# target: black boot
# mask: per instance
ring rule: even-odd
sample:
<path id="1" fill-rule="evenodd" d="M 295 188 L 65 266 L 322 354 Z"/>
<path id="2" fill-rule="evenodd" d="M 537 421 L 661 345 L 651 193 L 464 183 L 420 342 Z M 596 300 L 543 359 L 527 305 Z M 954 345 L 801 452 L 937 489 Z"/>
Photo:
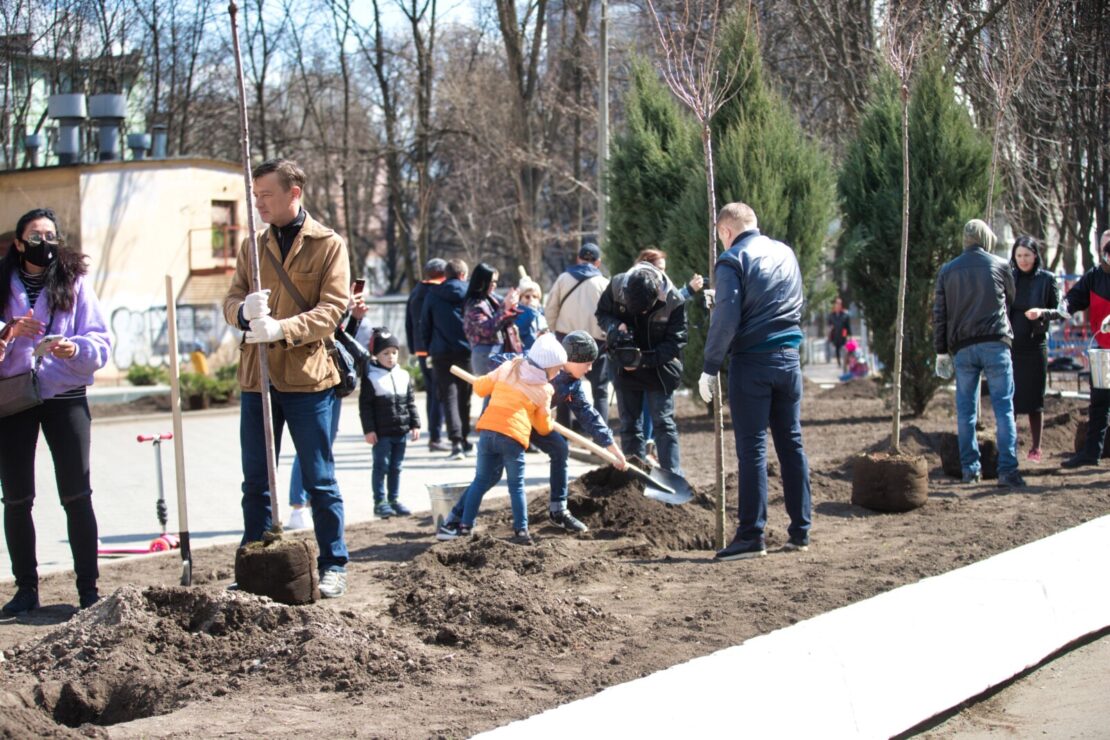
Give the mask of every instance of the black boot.
<path id="1" fill-rule="evenodd" d="M 83 610 L 93 605 L 99 601 L 100 597 L 96 587 L 94 586 L 79 589 L 79 607 Z"/>
<path id="2" fill-rule="evenodd" d="M 0 609 L 4 616 L 12 617 L 24 615 L 40 606 L 38 594 L 38 589 L 35 587 L 24 586 L 18 588 L 14 597 Z"/>

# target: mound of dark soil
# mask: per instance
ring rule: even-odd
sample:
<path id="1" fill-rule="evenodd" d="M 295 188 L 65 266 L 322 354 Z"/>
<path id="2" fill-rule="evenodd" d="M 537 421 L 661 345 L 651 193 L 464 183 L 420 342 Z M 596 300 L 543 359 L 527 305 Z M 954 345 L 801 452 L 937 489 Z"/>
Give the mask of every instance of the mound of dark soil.
<path id="1" fill-rule="evenodd" d="M 1046 405 L 1043 421 L 1041 448 L 1046 457 L 1057 455 L 1071 454 L 1074 432 L 1078 424 L 1082 423 L 1077 413 L 1069 412 L 1052 413 Z M 1025 423 L 1019 418 L 1019 446 L 1027 450 L 1030 444 L 1029 436 L 1024 433 Z"/>
<path id="2" fill-rule="evenodd" d="M 622 472 L 609 465 L 589 472 L 572 482 L 569 487 L 568 509 L 591 528 L 590 535 L 599 538 L 612 538 L 625 536 L 642 537 L 657 548 L 679 550 L 702 550 L 713 549 L 712 535 L 714 531 L 712 498 L 699 492 L 692 501 L 682 506 L 673 506 L 645 497 L 643 483 L 629 472 Z M 546 519 L 546 501 L 536 501 L 537 516 Z"/>
<path id="3" fill-rule="evenodd" d="M 557 586 L 561 583 L 577 583 L 603 574 L 610 566 L 605 560 L 592 556 L 581 560 L 567 551 L 574 544 L 559 538 L 544 539 L 534 546 L 521 546 L 485 534 L 438 545 L 416 557 L 410 564 L 396 567 L 388 577 L 396 594 L 390 612 L 397 620 L 415 625 L 425 641 L 438 644 L 470 646 L 482 642 L 542 645 L 547 648 L 572 648 L 621 635 L 625 628 L 617 619 L 591 604 L 589 599 Z"/>
<path id="4" fill-rule="evenodd" d="M 962 478 L 962 465 L 960 455 L 958 436 L 956 432 L 939 432 L 934 435 L 936 448 L 945 474 L 954 478 Z M 978 441 L 982 479 L 996 479 L 998 475 L 998 448 L 994 438 L 978 433 Z"/>
<path id="5" fill-rule="evenodd" d="M 1084 450 L 1086 446 L 1087 435 L 1089 423 L 1087 419 L 1081 419 L 1076 422 L 1072 448 L 1069 452 L 1073 452 L 1078 453 Z M 1102 458 L 1106 459 L 1110 458 L 1110 445 L 1104 444 Z"/>
<path id="6" fill-rule="evenodd" d="M 349 614 L 318 607 L 293 608 L 241 592 L 123 587 L 36 642 L 19 645 L 10 652 L 10 674 L 32 680 L 36 704 L 58 723 L 74 727 L 87 723 L 106 725 L 166 713 L 202 696 L 227 694 L 254 683 L 279 683 L 310 690 L 353 690 L 396 678 L 419 668 L 419 661 L 388 639 L 380 629 Z"/>
<path id="7" fill-rule="evenodd" d="M 879 398 L 882 386 L 880 381 L 868 378 L 857 378 L 852 380 L 840 383 L 833 387 L 819 392 L 820 398 L 828 400 L 858 400 Z"/>
<path id="8" fill-rule="evenodd" d="M 38 738 L 80 738 L 91 736 L 57 724 L 38 710 L 19 705 L 19 699 L 13 696 L 7 702 L 0 698 L 0 740 L 20 740 L 31 737 Z M 9 702 L 14 706 L 6 706 Z"/>

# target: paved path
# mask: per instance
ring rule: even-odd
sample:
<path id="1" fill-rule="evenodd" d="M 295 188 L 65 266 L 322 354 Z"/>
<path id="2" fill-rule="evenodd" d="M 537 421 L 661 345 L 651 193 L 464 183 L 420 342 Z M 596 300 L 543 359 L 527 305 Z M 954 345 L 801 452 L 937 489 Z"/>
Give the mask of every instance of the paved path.
<path id="1" fill-rule="evenodd" d="M 151 445 L 136 442 L 137 434 L 173 431 L 170 414 L 94 420 L 92 434 L 92 470 L 94 501 L 103 547 L 144 547 L 160 533 L 155 508 L 157 489 L 154 455 Z M 183 420 L 189 524 L 194 547 L 236 541 L 241 537 L 239 415 L 237 408 L 186 413 Z M 345 400 L 335 449 L 338 482 L 344 498 L 348 524 L 372 520 L 372 498 L 370 492 L 371 449 L 363 440 L 355 395 Z M 58 501 L 51 456 L 41 437 L 36 460 L 37 493 L 35 511 L 40 573 L 71 569 L 64 513 Z M 425 438 L 409 444 L 402 480 L 401 500 L 416 512 L 429 510 L 427 483 L 469 483 L 473 473 L 473 459 L 456 462 L 446 461 L 446 453 L 430 453 Z M 162 448 L 170 532 L 178 531 L 172 442 Z M 288 484 L 293 452 L 287 434 L 278 469 L 283 521 L 288 519 Z M 526 485 L 547 486 L 548 464 L 546 455 L 527 455 Z M 0 540 L 0 582 L 10 582 L 10 563 L 6 545 Z M 571 459 L 569 468 L 572 479 L 591 467 Z M 487 496 L 508 495 L 504 482 Z M 473 403 L 476 416 L 481 403 Z M 423 411 L 423 394 L 417 402 Z"/>

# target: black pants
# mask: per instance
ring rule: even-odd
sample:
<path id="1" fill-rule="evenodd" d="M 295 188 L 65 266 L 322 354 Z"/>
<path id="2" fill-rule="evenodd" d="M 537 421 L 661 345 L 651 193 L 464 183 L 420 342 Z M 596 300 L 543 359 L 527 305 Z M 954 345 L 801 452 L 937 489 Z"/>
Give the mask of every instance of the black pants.
<path id="1" fill-rule="evenodd" d="M 470 415 L 471 387 L 469 383 L 449 372 L 451 365 L 456 365 L 465 370 L 470 371 L 470 351 L 461 352 L 445 355 L 437 355 L 432 358 L 434 374 L 443 416 L 446 424 L 448 437 L 453 444 L 461 445 L 465 443 L 470 433 Z"/>
<path id="2" fill-rule="evenodd" d="M 1110 412 L 1110 390 L 1104 389 L 1098 389 L 1091 386 L 1090 391 L 1090 399 L 1087 437 L 1083 453 L 1086 458 L 1093 460 L 1100 460 L 1102 456 Z"/>
<path id="3" fill-rule="evenodd" d="M 78 591 L 95 587 L 98 576 L 97 553 L 97 524 L 91 500 L 90 467 L 90 443 L 91 419 L 86 397 L 47 400 L 38 406 L 0 420 L 0 484 L 3 494 L 5 535 L 17 587 L 36 587 L 38 583 L 35 532 L 32 511 L 35 495 L 35 457 L 40 427 L 51 452 L 59 495 L 67 517 L 68 533 Z"/>

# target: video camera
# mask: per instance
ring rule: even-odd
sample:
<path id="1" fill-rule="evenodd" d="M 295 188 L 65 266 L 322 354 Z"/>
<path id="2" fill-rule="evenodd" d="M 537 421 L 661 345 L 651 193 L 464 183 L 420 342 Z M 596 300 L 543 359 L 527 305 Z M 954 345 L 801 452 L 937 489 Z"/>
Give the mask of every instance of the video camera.
<path id="1" fill-rule="evenodd" d="M 638 368 L 642 360 L 642 351 L 636 344 L 633 335 L 627 332 L 619 332 L 609 346 L 609 351 L 620 368 Z"/>

